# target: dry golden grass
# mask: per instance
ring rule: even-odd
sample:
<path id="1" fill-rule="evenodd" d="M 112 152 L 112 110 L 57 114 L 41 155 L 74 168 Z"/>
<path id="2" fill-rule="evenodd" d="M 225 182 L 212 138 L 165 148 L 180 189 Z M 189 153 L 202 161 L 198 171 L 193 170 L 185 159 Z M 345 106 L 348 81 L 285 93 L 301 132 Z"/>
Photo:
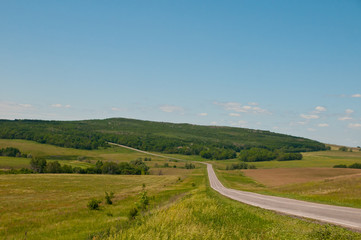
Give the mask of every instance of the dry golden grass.
<path id="1" fill-rule="evenodd" d="M 245 175 L 266 186 L 273 187 L 286 185 L 298 183 L 303 183 L 313 181 L 318 181 L 339 176 L 361 174 L 361 169 L 332 168 L 277 168 L 275 169 L 257 169 L 241 170 Z"/>

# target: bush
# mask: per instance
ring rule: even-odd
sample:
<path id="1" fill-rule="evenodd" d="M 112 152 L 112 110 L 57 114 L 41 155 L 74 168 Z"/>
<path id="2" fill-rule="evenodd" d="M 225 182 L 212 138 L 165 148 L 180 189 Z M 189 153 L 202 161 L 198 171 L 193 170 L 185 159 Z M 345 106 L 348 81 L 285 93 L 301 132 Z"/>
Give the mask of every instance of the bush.
<path id="1" fill-rule="evenodd" d="M 111 204 L 113 203 L 112 200 L 114 197 L 114 192 L 110 192 L 108 195 L 108 192 L 105 192 L 105 196 L 106 204 L 112 205 Z"/>
<path id="2" fill-rule="evenodd" d="M 131 220 L 135 219 L 135 218 L 138 214 L 138 209 L 135 207 L 133 208 L 129 211 L 128 216 L 129 220 Z"/>
<path id="3" fill-rule="evenodd" d="M 361 169 L 361 163 L 356 163 L 349 165 L 348 168 L 350 168 Z"/>
<path id="4" fill-rule="evenodd" d="M 226 166 L 226 170 L 242 169 L 256 169 L 256 166 L 254 165 L 250 165 L 246 163 L 242 162 L 241 163 L 237 163 L 229 165 Z"/>
<path id="5" fill-rule="evenodd" d="M 93 199 L 89 201 L 87 205 L 88 209 L 93 210 L 99 210 L 99 204 L 102 202 L 99 200 Z"/>
<path id="6" fill-rule="evenodd" d="M 191 163 L 186 163 L 185 166 L 186 169 L 194 169 L 195 167 L 195 165 Z"/>
<path id="7" fill-rule="evenodd" d="M 32 159 L 31 159 L 30 163 L 30 167 L 34 172 L 38 173 L 42 173 L 44 172 L 47 165 L 47 163 L 45 159 L 34 158 Z"/>
<path id="8" fill-rule="evenodd" d="M 301 153 L 279 153 L 276 160 L 281 161 L 298 160 L 302 160 L 303 157 Z"/>
<path id="9" fill-rule="evenodd" d="M 339 151 L 342 151 L 347 152 L 348 150 L 348 148 L 346 147 L 341 147 L 340 146 Z"/>
<path id="10" fill-rule="evenodd" d="M 338 165 L 334 165 L 333 168 L 346 168 L 348 167 L 344 164 L 340 164 Z"/>

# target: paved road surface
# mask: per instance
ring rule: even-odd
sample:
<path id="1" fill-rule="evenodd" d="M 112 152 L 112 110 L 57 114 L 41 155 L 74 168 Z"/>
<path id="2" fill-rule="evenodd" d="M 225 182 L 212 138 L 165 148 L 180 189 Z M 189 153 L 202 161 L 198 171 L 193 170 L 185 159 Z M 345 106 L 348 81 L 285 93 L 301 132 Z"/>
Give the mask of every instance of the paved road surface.
<path id="1" fill-rule="evenodd" d="M 213 169 L 212 165 L 204 162 L 207 166 L 208 175 L 211 187 L 221 194 L 232 199 L 254 206 L 283 213 L 286 214 L 300 217 L 314 219 L 320 221 L 343 226 L 349 228 L 361 231 L 361 209 L 320 204 L 285 198 L 277 197 L 242 191 L 231 189 L 224 187 L 217 177 Z M 143 153 L 159 157 L 184 161 L 183 159 L 174 158 L 151 153 L 143 151 L 122 145 L 111 143 L 110 144 L 126 148 Z"/>
<path id="2" fill-rule="evenodd" d="M 207 168 L 210 184 L 212 188 L 221 194 L 235 200 L 251 205 L 270 210 L 272 210 L 290 215 L 313 219 L 334 224 L 361 231 L 361 209 L 320 204 L 285 198 L 277 197 L 242 191 L 231 189 L 224 187 L 215 174 L 212 165 L 207 163 Z"/>

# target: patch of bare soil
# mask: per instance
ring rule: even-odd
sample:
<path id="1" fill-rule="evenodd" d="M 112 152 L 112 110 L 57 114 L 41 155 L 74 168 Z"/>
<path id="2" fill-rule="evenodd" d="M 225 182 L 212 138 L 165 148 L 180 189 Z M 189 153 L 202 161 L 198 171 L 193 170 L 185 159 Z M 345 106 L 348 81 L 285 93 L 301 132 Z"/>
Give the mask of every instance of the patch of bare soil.
<path id="1" fill-rule="evenodd" d="M 243 170 L 244 174 L 249 177 L 260 183 L 270 187 L 277 187 L 287 185 L 289 184 L 302 183 L 313 181 L 318 181 L 326 179 L 331 178 L 342 176 L 361 174 L 361 169 L 327 168 L 278 168 L 276 169 L 255 169 Z"/>

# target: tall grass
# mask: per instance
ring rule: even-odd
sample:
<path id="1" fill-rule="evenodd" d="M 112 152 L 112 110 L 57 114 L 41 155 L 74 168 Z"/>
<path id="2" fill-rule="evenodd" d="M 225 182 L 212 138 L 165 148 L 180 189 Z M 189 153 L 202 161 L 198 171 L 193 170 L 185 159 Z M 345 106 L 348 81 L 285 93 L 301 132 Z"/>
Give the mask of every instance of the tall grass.
<path id="1" fill-rule="evenodd" d="M 132 224 L 118 230 L 110 233 L 110 237 L 105 239 L 112 240 L 165 239 L 169 240 L 176 239 L 182 240 L 193 239 L 213 239 L 217 240 L 224 239 L 260 239 L 264 240 L 271 239 L 333 239 L 337 240 L 348 239 L 361 239 L 361 234 L 352 232 L 335 226 L 323 226 L 309 221 L 305 221 L 287 216 L 279 215 L 273 212 L 253 207 L 225 198 L 212 190 L 203 184 L 203 185 L 186 196 L 182 200 L 177 202 L 168 208 L 159 210 L 138 220 Z"/>

